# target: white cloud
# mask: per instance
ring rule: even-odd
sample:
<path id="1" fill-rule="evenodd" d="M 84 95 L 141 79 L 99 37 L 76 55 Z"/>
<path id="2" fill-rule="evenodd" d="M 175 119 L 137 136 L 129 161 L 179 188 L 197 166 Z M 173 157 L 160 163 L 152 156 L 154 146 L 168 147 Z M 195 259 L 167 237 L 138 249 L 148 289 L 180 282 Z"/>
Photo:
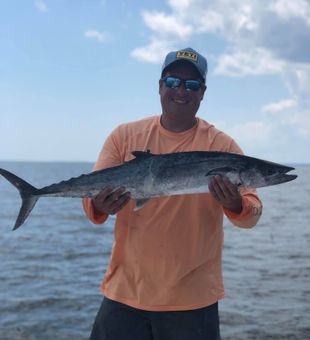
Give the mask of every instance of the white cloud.
<path id="1" fill-rule="evenodd" d="M 287 0 L 277 0 L 271 4 L 269 8 L 273 11 L 280 17 L 284 19 L 288 20 L 294 17 L 300 18 L 304 19 L 307 24 L 310 25 L 310 5 L 307 1 L 303 0 L 293 0 L 295 1 Z"/>
<path id="2" fill-rule="evenodd" d="M 102 43 L 110 41 L 111 37 L 109 33 L 105 32 L 100 32 L 96 30 L 88 30 L 84 32 L 84 37 L 91 39 L 93 39 L 100 43 Z"/>
<path id="3" fill-rule="evenodd" d="M 221 35 L 226 39 L 230 41 L 235 39 L 236 34 L 243 34 L 255 31 L 257 27 L 257 16 L 255 3 L 257 2 L 246 0 L 242 1 L 230 0 L 232 1 L 222 0 L 209 2 L 207 7 L 203 0 L 195 0 L 197 7 L 190 15 L 190 16 L 193 21 L 195 15 L 198 22 L 198 32 L 206 32 L 204 33 L 214 32 Z"/>
<path id="4" fill-rule="evenodd" d="M 262 112 L 274 114 L 280 112 L 297 106 L 297 101 L 294 99 L 288 99 L 284 100 L 266 105 L 262 108 Z"/>
<path id="5" fill-rule="evenodd" d="M 192 33 L 192 29 L 191 25 L 184 23 L 176 18 L 176 17 L 159 12 L 154 12 L 144 11 L 142 14 L 145 23 L 152 31 L 157 32 L 158 35 L 168 36 L 170 38 L 185 39 L 189 37 Z"/>
<path id="6" fill-rule="evenodd" d="M 182 12 L 188 9 L 191 4 L 195 2 L 194 0 L 168 0 L 169 3 L 171 7 L 178 11 Z"/>
<path id="7" fill-rule="evenodd" d="M 38 0 L 34 2 L 34 4 L 37 9 L 42 12 L 46 12 L 48 11 L 48 7 L 46 3 L 45 2 L 41 0 Z"/>
<path id="8" fill-rule="evenodd" d="M 297 113 L 288 118 L 288 123 L 295 127 L 296 127 L 297 131 L 301 136 L 306 137 L 310 137 L 310 112 L 300 112 L 302 113 Z"/>
<path id="9" fill-rule="evenodd" d="M 131 53 L 131 56 L 141 61 L 145 61 L 153 63 L 158 63 L 162 62 L 166 54 L 172 49 L 173 49 L 172 44 L 169 43 L 171 42 L 164 41 L 160 41 L 156 39 L 152 39 L 148 46 L 134 49 Z"/>
<path id="10" fill-rule="evenodd" d="M 218 13 L 214 11 L 208 11 L 208 20 L 204 20 L 201 18 L 197 19 L 199 23 L 198 33 L 210 33 L 220 31 L 223 29 L 224 24 L 222 16 Z"/>
<path id="11" fill-rule="evenodd" d="M 300 95 L 300 99 L 303 103 L 304 102 L 308 100 L 308 104 L 310 105 L 310 98 L 309 94 L 310 84 L 310 63 L 307 65 L 290 65 L 286 68 L 287 72 L 285 76 L 287 83 L 288 86 L 291 86 L 291 92 L 298 92 Z"/>
<path id="12" fill-rule="evenodd" d="M 244 51 L 238 50 L 234 53 L 221 55 L 218 59 L 218 64 L 214 72 L 220 75 L 235 77 L 239 77 L 247 75 L 256 75 L 271 74 L 280 73 L 284 66 L 283 61 L 275 60 L 272 56 L 267 50 L 259 48 L 254 48 L 249 51 Z"/>
<path id="13" fill-rule="evenodd" d="M 176 46 L 181 41 L 186 41 L 192 34 L 193 29 L 191 25 L 184 22 L 179 17 L 172 15 L 166 15 L 165 13 L 153 11 L 143 11 L 142 14 L 143 20 L 145 24 L 152 32 L 147 45 L 143 47 L 136 48 L 131 52 L 131 56 L 139 60 L 154 63 L 161 63 L 165 55 L 170 51 L 177 48 Z M 172 0 L 171 3 L 176 6 L 178 10 L 184 9 L 193 0 L 183 0 L 179 2 Z"/>

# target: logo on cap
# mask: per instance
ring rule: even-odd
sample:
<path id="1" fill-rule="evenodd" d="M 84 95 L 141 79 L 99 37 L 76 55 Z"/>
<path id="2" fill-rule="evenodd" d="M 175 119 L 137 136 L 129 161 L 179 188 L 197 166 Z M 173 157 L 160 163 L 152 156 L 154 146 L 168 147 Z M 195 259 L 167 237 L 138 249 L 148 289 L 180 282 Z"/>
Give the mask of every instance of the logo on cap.
<path id="1" fill-rule="evenodd" d="M 197 54 L 193 53 L 194 52 L 182 51 L 178 51 L 176 57 L 177 58 L 183 58 L 195 61 L 196 62 L 198 58 Z"/>

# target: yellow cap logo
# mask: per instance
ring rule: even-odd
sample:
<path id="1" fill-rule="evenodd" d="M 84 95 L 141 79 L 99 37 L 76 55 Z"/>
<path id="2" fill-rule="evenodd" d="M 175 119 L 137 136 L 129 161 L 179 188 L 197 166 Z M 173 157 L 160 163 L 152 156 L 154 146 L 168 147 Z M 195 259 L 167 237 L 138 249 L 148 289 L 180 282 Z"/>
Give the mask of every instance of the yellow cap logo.
<path id="1" fill-rule="evenodd" d="M 195 61 L 197 61 L 198 57 L 197 54 L 193 53 L 194 52 L 182 51 L 178 51 L 176 57 L 178 58 L 182 58 L 189 59 Z"/>

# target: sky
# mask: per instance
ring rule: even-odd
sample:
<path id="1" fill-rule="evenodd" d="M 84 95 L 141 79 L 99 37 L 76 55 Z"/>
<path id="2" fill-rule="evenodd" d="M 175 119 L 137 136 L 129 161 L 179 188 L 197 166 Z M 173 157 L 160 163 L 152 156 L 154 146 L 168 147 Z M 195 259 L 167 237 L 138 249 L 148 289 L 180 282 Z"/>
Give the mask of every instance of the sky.
<path id="1" fill-rule="evenodd" d="M 245 154 L 276 162 L 291 163 L 310 163 L 310 0 L 153 0 L 147 1 L 83 0 L 0 0 L 0 160 L 41 161 L 95 161 L 105 139 L 117 125 L 161 113 L 158 85 L 163 60 L 168 51 L 191 47 L 206 56 L 208 62 L 207 91 L 197 115 L 234 138 L 242 148 Z"/>

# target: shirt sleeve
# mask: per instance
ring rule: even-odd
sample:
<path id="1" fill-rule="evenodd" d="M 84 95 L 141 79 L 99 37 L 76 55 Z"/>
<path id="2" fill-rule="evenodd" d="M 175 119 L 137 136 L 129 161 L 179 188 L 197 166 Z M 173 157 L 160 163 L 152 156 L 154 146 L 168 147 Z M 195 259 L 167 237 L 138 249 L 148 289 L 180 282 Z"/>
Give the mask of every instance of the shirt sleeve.
<path id="1" fill-rule="evenodd" d="M 108 214 L 102 214 L 98 212 L 97 211 L 94 206 L 92 200 L 92 199 L 87 197 L 82 199 L 83 208 L 87 216 L 92 223 L 96 224 L 100 224 L 104 223 L 107 219 L 108 218 Z"/>
<path id="2" fill-rule="evenodd" d="M 106 140 L 102 148 L 98 158 L 95 164 L 94 163 L 93 171 L 101 170 L 107 168 L 115 166 L 120 164 L 124 161 L 120 151 L 120 142 L 119 144 L 118 139 L 119 133 L 117 128 L 109 136 Z M 83 208 L 87 216 L 92 223 L 96 224 L 100 224 L 105 222 L 108 218 L 108 214 L 102 214 L 96 210 L 93 204 L 92 198 L 83 198 L 82 200 Z"/>
<path id="3" fill-rule="evenodd" d="M 235 213 L 223 207 L 224 213 L 231 222 L 236 226 L 243 228 L 250 228 L 255 226 L 259 220 L 262 213 L 263 206 L 261 201 L 257 194 L 256 189 L 241 189 L 240 193 L 242 197 L 242 211 L 239 213 Z M 232 140 L 229 148 L 229 152 L 243 154 L 242 150 L 234 140 Z"/>

